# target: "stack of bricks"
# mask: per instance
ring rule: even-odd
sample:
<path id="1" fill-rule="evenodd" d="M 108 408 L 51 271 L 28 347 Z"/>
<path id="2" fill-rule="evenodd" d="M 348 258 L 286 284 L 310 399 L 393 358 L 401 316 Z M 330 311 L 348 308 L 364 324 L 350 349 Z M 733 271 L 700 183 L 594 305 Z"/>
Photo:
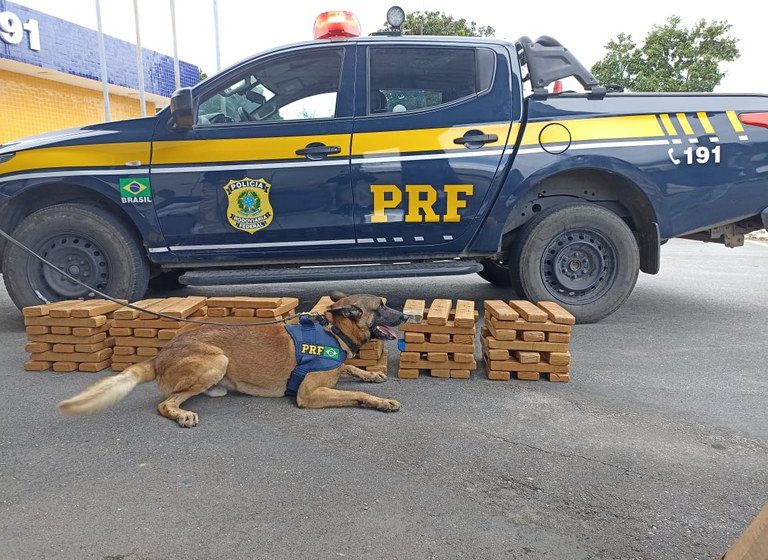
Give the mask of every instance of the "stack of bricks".
<path id="1" fill-rule="evenodd" d="M 286 297 L 257 297 L 237 296 L 235 297 L 214 297 L 208 298 L 208 317 L 217 323 L 238 324 L 251 324 L 269 322 L 279 319 L 284 319 L 293 314 L 299 303 L 298 298 Z"/>
<path id="2" fill-rule="evenodd" d="M 405 314 L 417 318 L 418 322 L 410 322 L 400 326 L 404 334 L 404 347 L 400 357 L 399 378 L 417 378 L 421 370 L 426 370 L 434 377 L 468 379 L 472 370 L 477 369 L 477 363 L 474 357 L 477 314 L 473 301 L 457 300 L 455 310 L 450 299 L 435 299 L 427 310 L 424 300 L 407 300 L 403 310 Z"/>
<path id="3" fill-rule="evenodd" d="M 24 366 L 26 371 L 42 371 L 52 369 L 56 372 L 69 372 L 77 370 L 87 372 L 97 372 L 107 368 L 111 364 L 115 340 L 107 335 L 112 323 L 112 313 L 122 305 L 106 300 L 74 300 L 27 307 L 22 310 L 28 339 L 25 349 L 31 354 L 30 359 Z"/>
<path id="4" fill-rule="evenodd" d="M 538 380 L 543 372 L 551 382 L 569 382 L 571 357 L 569 346 L 572 327 L 575 323 L 574 316 L 554 302 L 540 302 L 536 305 L 528 301 L 514 300 L 508 303 L 498 300 L 484 301 L 485 325 L 482 332 L 482 340 L 488 380 L 510 380 L 512 372 L 519 380 Z"/>
<path id="5" fill-rule="evenodd" d="M 362 346 L 356 355 L 348 357 L 344 364 L 352 365 L 367 371 L 374 372 L 387 373 L 388 367 L 388 354 L 385 348 L 382 340 L 370 340 Z M 323 296 L 309 312 L 321 314 L 334 302 L 329 296 Z"/>
<path id="6" fill-rule="evenodd" d="M 113 371 L 122 371 L 132 364 L 148 360 L 154 356 L 178 334 L 188 328 L 195 327 L 194 323 L 180 321 L 179 319 L 206 317 L 206 298 L 200 296 L 157 298 L 138 301 L 134 305 L 175 318 L 166 319 L 125 307 L 115 310 L 112 326 L 108 332 L 114 337 L 115 345 L 112 366 Z"/>

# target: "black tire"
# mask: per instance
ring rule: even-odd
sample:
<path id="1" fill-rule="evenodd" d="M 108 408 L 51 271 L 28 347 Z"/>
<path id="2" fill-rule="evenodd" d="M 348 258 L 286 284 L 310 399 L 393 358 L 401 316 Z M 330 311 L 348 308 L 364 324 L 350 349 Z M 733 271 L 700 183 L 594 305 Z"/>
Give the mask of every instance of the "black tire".
<path id="1" fill-rule="evenodd" d="M 583 203 L 556 207 L 540 214 L 523 227 L 511 248 L 510 265 L 517 268 L 519 275 L 511 275 L 514 287 L 530 301 L 554 300 L 573 313 L 580 323 L 596 322 L 614 312 L 627 300 L 635 285 L 639 271 L 639 251 L 635 237 L 625 222 L 613 212 L 592 204 Z"/>
<path id="2" fill-rule="evenodd" d="M 150 290 L 164 292 L 177 291 L 186 287 L 185 285 L 179 282 L 179 277 L 185 272 L 182 270 L 170 270 L 172 271 L 163 272 L 154 277 L 149 280 L 149 286 Z"/>
<path id="3" fill-rule="evenodd" d="M 512 286 L 513 282 L 508 264 L 489 260 L 481 262 L 483 266 L 483 270 L 477 273 L 479 276 L 495 286 L 506 287 Z"/>
<path id="4" fill-rule="evenodd" d="M 43 208 L 27 216 L 12 233 L 15 239 L 87 284 L 114 297 L 135 301 L 144 297 L 149 279 L 149 265 L 144 252 L 134 234 L 121 220 L 104 209 L 86 203 L 66 203 Z M 12 300 L 18 308 L 58 300 L 98 297 L 88 290 L 68 280 L 19 248 L 9 244 L 5 249 L 2 266 L 5 285 Z"/>

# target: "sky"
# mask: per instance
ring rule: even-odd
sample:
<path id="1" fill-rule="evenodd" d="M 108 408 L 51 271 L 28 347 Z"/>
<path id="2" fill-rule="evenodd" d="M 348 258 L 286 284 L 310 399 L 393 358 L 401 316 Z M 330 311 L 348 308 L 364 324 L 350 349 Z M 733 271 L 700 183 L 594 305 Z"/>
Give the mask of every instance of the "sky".
<path id="1" fill-rule="evenodd" d="M 768 8 L 757 9 L 758 3 L 741 0 L 719 1 L 703 0 L 693 1 L 645 0 L 641 2 L 619 2 L 615 0 L 530 2 L 402 0 L 399 4 L 405 11 L 440 10 L 455 17 L 463 17 L 495 28 L 497 37 L 512 41 L 525 34 L 533 39 L 541 35 L 551 35 L 569 49 L 588 68 L 603 56 L 605 44 L 620 32 L 630 33 L 639 42 L 654 24 L 662 23 L 669 15 L 680 15 L 686 25 L 700 18 L 726 20 L 733 25 L 731 35 L 739 39 L 741 58 L 724 66 L 727 73 L 717 92 L 735 92 L 768 93 L 768 73 L 765 69 L 764 21 Z M 314 19 L 322 11 L 340 9 L 352 10 L 358 17 L 365 35 L 381 27 L 392 2 L 375 0 L 297 0 L 262 2 L 251 0 L 218 0 L 221 56 L 222 68 L 267 49 L 281 45 L 311 39 Z M 199 65 L 209 76 L 216 71 L 213 0 L 176 0 L 178 47 L 180 59 Z M 172 55 L 170 0 L 139 0 L 142 46 Z M 91 28 L 96 29 L 95 0 L 9 0 Z M 133 0 L 101 0 L 104 33 L 135 43 Z"/>

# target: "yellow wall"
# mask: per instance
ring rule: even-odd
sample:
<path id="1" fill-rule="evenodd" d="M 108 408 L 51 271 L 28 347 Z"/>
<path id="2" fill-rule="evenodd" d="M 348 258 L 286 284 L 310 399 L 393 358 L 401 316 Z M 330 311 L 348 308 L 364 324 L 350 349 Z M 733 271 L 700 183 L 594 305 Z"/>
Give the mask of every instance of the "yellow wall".
<path id="1" fill-rule="evenodd" d="M 19 138 L 44 132 L 96 123 L 105 121 L 102 92 L 17 73 L 0 70 L 0 143 Z M 127 119 L 140 116 L 140 105 L 139 100 L 117 95 L 110 94 L 111 115 L 113 120 Z M 147 115 L 155 114 L 155 103 L 147 102 Z"/>

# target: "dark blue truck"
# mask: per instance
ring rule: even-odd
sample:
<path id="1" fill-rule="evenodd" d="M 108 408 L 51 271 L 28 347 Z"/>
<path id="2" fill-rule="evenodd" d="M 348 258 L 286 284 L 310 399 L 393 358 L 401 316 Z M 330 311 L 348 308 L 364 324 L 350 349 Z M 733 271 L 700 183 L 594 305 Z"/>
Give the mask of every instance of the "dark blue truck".
<path id="1" fill-rule="evenodd" d="M 530 300 L 556 300 L 584 321 L 595 321 L 615 311 L 630 295 L 640 271 L 653 274 L 659 271 L 660 245 L 675 236 L 740 246 L 745 234 L 768 223 L 768 97 L 759 95 L 627 94 L 599 85 L 570 52 L 549 37 L 511 42 L 471 38 L 385 36 L 315 41 L 274 49 L 232 66 L 192 88 L 176 91 L 170 106 L 153 117 L 95 125 L 37 136 L 0 146 L 0 228 L 90 286 L 133 301 L 141 298 L 149 286 L 221 285 L 365 278 L 432 276 L 475 273 Z M 19 307 L 91 294 L 12 245 L 2 245 L 2 270 L 9 295 Z M 549 93 L 548 84 L 571 75 L 582 84 L 584 92 Z"/>

